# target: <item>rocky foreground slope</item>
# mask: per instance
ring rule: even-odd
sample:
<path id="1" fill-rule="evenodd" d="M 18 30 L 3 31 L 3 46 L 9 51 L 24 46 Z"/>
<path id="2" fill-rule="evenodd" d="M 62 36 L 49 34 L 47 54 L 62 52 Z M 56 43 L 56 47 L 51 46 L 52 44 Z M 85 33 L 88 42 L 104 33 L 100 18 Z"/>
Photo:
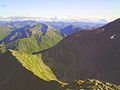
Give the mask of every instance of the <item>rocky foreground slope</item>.
<path id="1" fill-rule="evenodd" d="M 43 66 L 45 65 L 44 63 L 42 64 L 35 63 L 37 59 L 33 60 L 32 58 L 34 57 L 38 57 L 36 55 L 32 55 L 28 57 L 27 54 L 25 54 L 23 55 L 22 53 L 18 52 L 12 50 L 12 51 L 7 52 L 0 56 L 0 73 L 1 71 L 0 78 L 0 90 L 120 90 L 120 86 L 118 85 L 111 84 L 106 82 L 100 81 L 94 79 L 82 80 L 74 80 L 68 83 L 62 82 L 56 79 L 56 77 L 54 77 L 52 71 L 51 73 L 50 69 L 46 68 L 48 66 Z M 42 63 L 40 62 L 43 62 L 38 60 L 37 62 Z M 39 69 L 41 71 L 43 71 L 38 73 Z"/>

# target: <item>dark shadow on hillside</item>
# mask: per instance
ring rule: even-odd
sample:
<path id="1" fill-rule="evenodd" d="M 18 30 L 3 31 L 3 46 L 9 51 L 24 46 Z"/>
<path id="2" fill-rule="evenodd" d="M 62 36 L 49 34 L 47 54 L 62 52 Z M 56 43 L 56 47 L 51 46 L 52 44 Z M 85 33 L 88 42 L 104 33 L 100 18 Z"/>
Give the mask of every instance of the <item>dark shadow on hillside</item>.
<path id="1" fill-rule="evenodd" d="M 11 52 L 8 52 L 4 53 L 4 54 L 0 56 L 0 90 L 63 90 L 60 88 L 60 84 L 58 82 L 54 81 L 48 82 L 41 79 L 34 75 L 33 74 L 33 73 L 24 68 L 17 60 L 14 56 L 12 56 Z"/>
<path id="2" fill-rule="evenodd" d="M 96 30 L 86 31 L 80 31 L 71 35 L 63 40 L 57 45 L 51 49 L 40 53 L 41 55 L 42 53 L 42 59 L 44 62 L 46 64 L 51 68 L 57 77 L 59 79 L 63 81 L 68 82 L 73 80 L 86 79 L 96 79 L 109 82 L 116 84 L 120 84 L 120 19 L 118 19 Z"/>

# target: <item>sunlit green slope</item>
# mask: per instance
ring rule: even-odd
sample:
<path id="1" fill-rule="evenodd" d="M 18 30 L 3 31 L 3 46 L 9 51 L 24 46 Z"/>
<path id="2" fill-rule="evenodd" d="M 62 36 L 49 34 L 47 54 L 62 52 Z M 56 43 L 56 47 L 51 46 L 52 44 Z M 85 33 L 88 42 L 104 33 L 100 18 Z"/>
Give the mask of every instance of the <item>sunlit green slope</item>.
<path id="1" fill-rule="evenodd" d="M 39 51 L 50 48 L 57 44 L 57 43 L 63 39 L 63 38 L 60 33 L 60 32 L 56 30 L 51 27 L 48 26 L 48 27 L 45 33 L 44 33 L 40 30 L 40 26 L 38 25 L 36 25 L 33 29 L 32 27 L 33 33 L 30 37 L 26 38 L 24 38 L 17 40 L 13 42 L 7 43 L 9 44 L 4 44 L 4 43 L 0 45 L 1 46 L 0 49 L 1 52 L 4 52 L 9 49 L 21 51 L 25 52 L 30 53 L 34 52 Z M 37 31 L 34 31 L 35 30 Z"/>
<path id="2" fill-rule="evenodd" d="M 61 39 L 62 41 L 62 38 L 59 32 L 50 28 L 47 29 L 49 29 L 43 37 L 41 38 L 42 33 L 40 32 L 39 32 L 32 36 L 31 37 L 22 39 L 17 41 L 18 45 L 18 50 L 28 52 L 34 52 L 44 50 L 52 47 L 57 44 Z"/>
<path id="3" fill-rule="evenodd" d="M 12 53 L 24 67 L 30 71 L 34 73 L 34 75 L 35 75 L 42 79 L 46 81 L 54 80 L 58 81 L 57 80 L 50 68 L 46 65 L 44 64 L 41 58 L 42 57 L 39 57 L 36 55 L 29 54 L 21 52 L 10 50 Z"/>
<path id="4" fill-rule="evenodd" d="M 1 40 L 7 36 L 12 30 L 13 29 L 7 26 L 0 26 L 0 40 Z"/>

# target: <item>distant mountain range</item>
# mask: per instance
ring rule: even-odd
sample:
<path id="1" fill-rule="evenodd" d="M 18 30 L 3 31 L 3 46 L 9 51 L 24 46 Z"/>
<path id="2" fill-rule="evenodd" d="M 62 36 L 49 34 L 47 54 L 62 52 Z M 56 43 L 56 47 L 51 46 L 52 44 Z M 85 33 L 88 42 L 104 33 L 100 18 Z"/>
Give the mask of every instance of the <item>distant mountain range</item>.
<path id="1" fill-rule="evenodd" d="M 22 21 L 0 21 L 0 33 L 1 31 L 0 38 L 0 51 L 3 52 L 4 52 L 9 49 L 19 50 L 22 49 L 23 51 L 30 51 L 30 52 L 35 50 L 35 51 L 39 49 L 39 50 L 43 50 L 49 48 L 47 47 L 52 47 L 54 45 L 59 41 L 65 37 L 72 34 L 77 31 L 84 30 L 90 30 L 94 28 L 96 28 L 104 24 L 104 23 L 101 24 L 89 22 L 90 23 L 86 22 L 41 22 L 30 20 L 24 20 Z M 27 49 L 26 47 L 28 44 L 28 47 L 30 43 L 32 46 L 31 46 L 32 48 Z M 42 37 L 46 37 L 45 41 L 43 40 L 42 42 Z M 51 37 L 51 39 L 49 38 L 50 39 L 49 42 L 44 42 L 47 41 L 48 41 L 48 37 Z M 29 40 L 31 40 L 35 43 L 33 44 L 32 44 L 33 43 Z M 48 31 L 50 34 L 51 35 L 48 35 Z M 55 35 L 57 36 L 53 35 L 51 34 L 57 34 Z M 40 44 L 41 42 L 41 46 Z M 29 44 L 28 43 L 29 41 Z M 22 44 L 23 43 L 25 44 Z M 42 44 L 43 43 L 45 44 Z M 23 49 L 24 47 L 24 50 Z"/>
<path id="2" fill-rule="evenodd" d="M 0 21 L 22 21 L 29 20 L 42 21 L 51 21 L 60 22 L 58 21 L 67 22 L 65 21 L 70 22 L 100 22 L 105 23 L 109 20 L 103 19 L 96 19 L 98 18 L 94 19 L 96 18 L 89 19 L 85 18 L 87 19 L 82 19 L 81 17 L 81 19 L 67 18 L 63 18 L 61 19 L 57 17 L 53 17 L 49 18 L 45 17 L 32 17 L 18 16 L 14 17 L 16 16 L 11 17 L 13 16 L 9 17 L 11 16 L 7 17 L 0 17 Z"/>
<path id="3" fill-rule="evenodd" d="M 95 22 L 91 21 L 77 21 L 71 22 L 67 21 L 69 22 L 65 21 L 52 21 L 50 22 L 42 22 L 44 23 L 51 26 L 56 29 L 59 30 L 60 30 L 68 26 L 72 25 L 79 28 L 91 30 L 102 26 L 108 23 L 109 22 L 97 22 L 93 21 Z"/>

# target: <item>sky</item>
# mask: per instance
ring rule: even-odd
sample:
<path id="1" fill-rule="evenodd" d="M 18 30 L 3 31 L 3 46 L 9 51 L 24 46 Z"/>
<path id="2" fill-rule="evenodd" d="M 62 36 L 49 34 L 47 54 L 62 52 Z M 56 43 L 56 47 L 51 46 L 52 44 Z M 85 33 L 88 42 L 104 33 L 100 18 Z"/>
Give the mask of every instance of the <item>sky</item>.
<path id="1" fill-rule="evenodd" d="M 116 19 L 120 17 L 120 0 L 0 0 L 0 16 L 19 16 L 36 17 L 44 17 L 49 18 L 54 17 L 63 18 L 80 19 L 90 19 L 94 18 L 103 19 Z"/>

